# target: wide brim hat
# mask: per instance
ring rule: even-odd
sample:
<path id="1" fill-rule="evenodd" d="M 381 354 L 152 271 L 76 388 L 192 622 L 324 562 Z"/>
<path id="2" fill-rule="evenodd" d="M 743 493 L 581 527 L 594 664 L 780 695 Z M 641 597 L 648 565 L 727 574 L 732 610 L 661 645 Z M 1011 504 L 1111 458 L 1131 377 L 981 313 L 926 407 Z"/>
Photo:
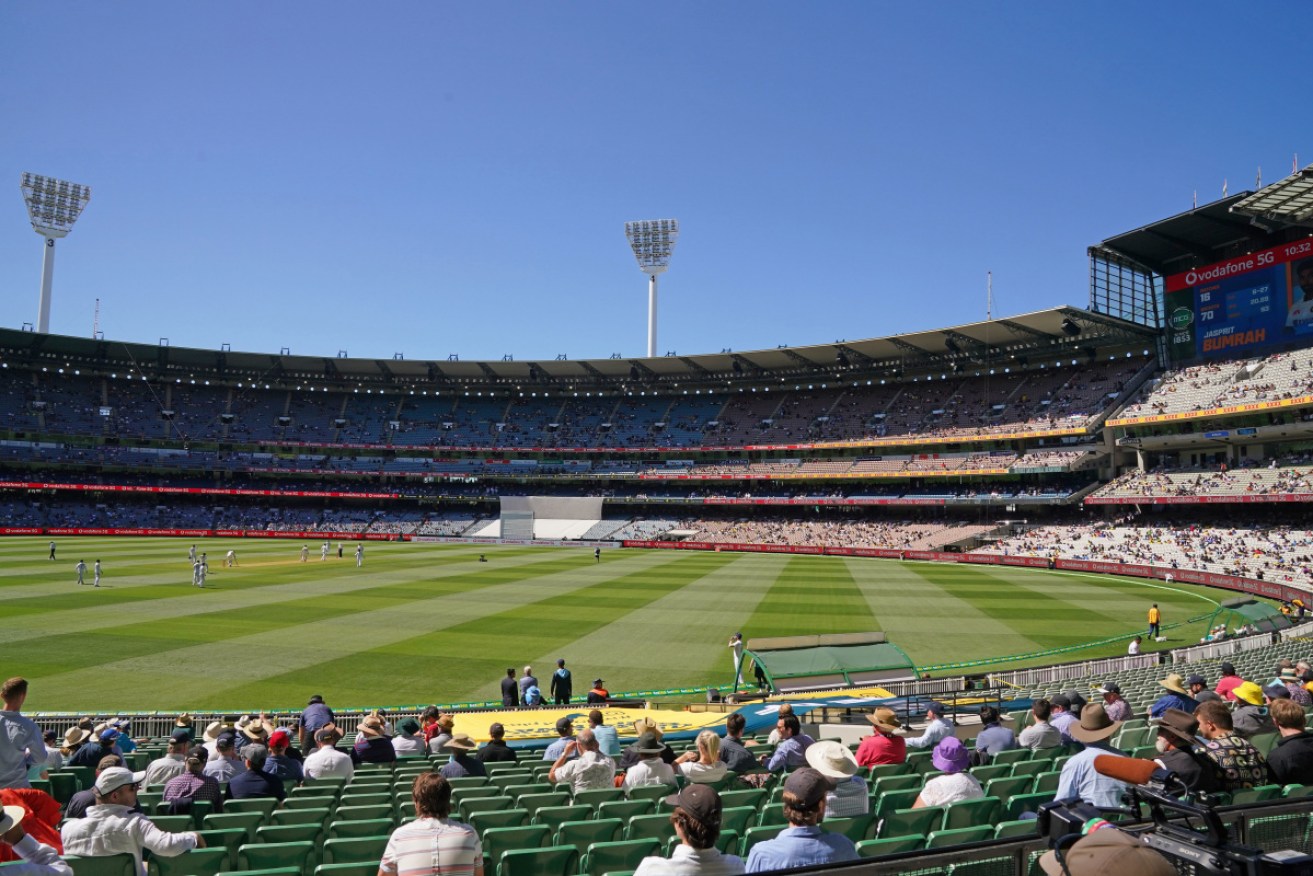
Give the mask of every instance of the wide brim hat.
<path id="1" fill-rule="evenodd" d="M 266 742 L 268 737 L 268 732 L 262 723 L 257 720 L 249 722 L 241 728 L 241 732 L 246 736 L 248 740 L 255 742 Z"/>
<path id="2" fill-rule="evenodd" d="M 1105 707 L 1099 703 L 1085 705 L 1081 712 L 1079 724 L 1075 723 L 1070 725 L 1069 732 L 1072 738 L 1080 742 L 1089 743 L 1101 741 L 1114 735 L 1121 727 L 1124 722 L 1120 721 L 1113 721 L 1108 717 Z"/>
<path id="3" fill-rule="evenodd" d="M 954 736 L 948 736 L 939 742 L 934 748 L 931 759 L 934 767 L 944 773 L 960 773 L 969 767 L 970 756 L 962 742 Z"/>
<path id="4" fill-rule="evenodd" d="M 1049 876 L 1068 876 L 1072 874 L 1115 873 L 1121 876 L 1176 876 L 1177 870 L 1166 857 L 1135 836 L 1113 828 L 1103 828 L 1090 833 L 1073 844 L 1059 860 L 1055 851 L 1046 852 L 1039 860 L 1040 868 Z"/>
<path id="5" fill-rule="evenodd" d="M 383 723 L 380 717 L 374 716 L 369 716 L 359 726 L 360 732 L 366 736 L 373 737 L 380 737 L 384 735 Z"/>
<path id="6" fill-rule="evenodd" d="M 1151 722 L 1160 730 L 1168 733 L 1187 743 L 1193 743 L 1198 734 L 1198 721 L 1189 713 L 1179 709 L 1169 708 L 1164 711 L 1160 717 Z"/>
<path id="7" fill-rule="evenodd" d="M 1251 705 L 1262 705 L 1264 700 L 1262 688 L 1254 682 L 1246 681 L 1234 688 L 1232 692 L 1237 699 Z"/>
<path id="8" fill-rule="evenodd" d="M 822 740 L 814 743 L 807 748 L 805 754 L 808 765 L 827 777 L 834 779 L 846 779 L 856 774 L 859 766 L 852 753 L 844 745 L 832 740 Z"/>
<path id="9" fill-rule="evenodd" d="M 0 818 L 0 835 L 7 833 L 22 822 L 26 814 L 26 810 L 19 806 L 4 805 L 3 808 L 3 814 Z"/>
<path id="10" fill-rule="evenodd" d="M 636 735 L 640 737 L 647 733 L 652 733 L 657 737 L 658 741 L 662 738 L 663 734 L 658 724 L 651 717 L 641 717 L 634 722 L 633 726 Z"/>
<path id="11" fill-rule="evenodd" d="M 207 726 L 202 738 L 206 741 L 212 743 L 218 740 L 218 738 L 226 733 L 230 735 L 235 734 L 235 728 L 232 724 L 221 721 L 213 721 Z"/>
<path id="12" fill-rule="evenodd" d="M 80 726 L 72 726 L 64 733 L 64 740 L 65 746 L 69 747 L 81 744 L 87 741 L 91 736 L 91 730 Z"/>
<path id="13" fill-rule="evenodd" d="M 1181 675 L 1176 673 L 1171 673 L 1159 682 L 1159 685 L 1169 690 L 1188 696 L 1190 695 L 1188 690 L 1184 687 L 1184 681 Z"/>
<path id="14" fill-rule="evenodd" d="M 1280 679 L 1283 681 L 1299 681 L 1299 675 L 1298 670 L 1293 667 L 1289 667 L 1287 668 L 1283 668 L 1280 672 Z"/>
<path id="15" fill-rule="evenodd" d="M 175 718 L 175 727 L 186 728 L 190 728 L 193 722 L 191 717 L 188 713 L 184 713 Z"/>
<path id="16" fill-rule="evenodd" d="M 443 746 L 443 748 L 456 750 L 469 751 L 477 750 L 478 745 L 467 733 L 459 733 L 453 735 Z"/>
<path id="17" fill-rule="evenodd" d="M 638 754 L 647 755 L 659 755 L 664 751 L 664 747 L 661 743 L 659 737 L 654 733 L 649 731 L 642 734 L 637 741 L 635 750 Z"/>
<path id="18" fill-rule="evenodd" d="M 902 725 L 893 709 L 887 708 L 877 708 L 872 712 L 867 714 L 867 720 L 879 729 L 891 732 L 896 731 L 901 728 Z"/>

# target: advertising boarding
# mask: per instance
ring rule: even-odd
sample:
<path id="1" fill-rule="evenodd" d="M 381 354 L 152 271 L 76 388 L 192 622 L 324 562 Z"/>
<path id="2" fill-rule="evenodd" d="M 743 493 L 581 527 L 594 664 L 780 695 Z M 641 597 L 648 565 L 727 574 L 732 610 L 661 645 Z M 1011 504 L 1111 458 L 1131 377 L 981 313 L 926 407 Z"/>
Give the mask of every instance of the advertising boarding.
<path id="1" fill-rule="evenodd" d="M 1171 354 L 1174 361 L 1247 356 L 1282 343 L 1313 337 L 1313 239 L 1305 239 L 1166 277 L 1165 296 Z"/>

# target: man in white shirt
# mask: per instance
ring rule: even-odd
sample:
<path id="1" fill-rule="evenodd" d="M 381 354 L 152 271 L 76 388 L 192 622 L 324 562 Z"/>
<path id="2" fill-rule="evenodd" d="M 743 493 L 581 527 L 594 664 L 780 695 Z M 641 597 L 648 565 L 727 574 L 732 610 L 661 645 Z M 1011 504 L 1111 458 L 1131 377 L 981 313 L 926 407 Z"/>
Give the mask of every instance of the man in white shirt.
<path id="1" fill-rule="evenodd" d="M 943 704 L 936 702 L 929 702 L 926 707 L 926 715 L 927 723 L 921 735 L 917 737 L 905 739 L 908 748 L 927 748 L 932 749 L 943 739 L 954 734 L 955 730 L 953 723 L 945 718 L 946 709 Z"/>
<path id="2" fill-rule="evenodd" d="M 156 856 L 175 857 L 192 849 L 205 847 L 203 839 L 195 832 L 166 832 L 157 827 L 139 812 L 131 811 L 137 802 L 137 789 L 144 775 L 121 767 L 102 770 L 95 783 L 96 804 L 88 809 L 86 817 L 65 822 L 61 834 L 66 854 L 84 857 L 102 857 L 125 853 L 133 855 L 139 876 L 147 876 L 142 859 L 143 849 L 148 849 Z"/>
<path id="3" fill-rule="evenodd" d="M 317 746 L 316 750 L 304 759 L 304 774 L 307 780 L 341 777 L 350 780 L 354 774 L 354 768 L 350 756 L 343 752 L 337 751 L 335 745 L 339 738 L 336 727 L 325 727 L 315 732 L 314 737 Z"/>
<path id="4" fill-rule="evenodd" d="M 614 788 L 615 762 L 609 757 L 601 753 L 599 743 L 591 728 L 579 731 L 575 740 L 568 742 L 561 754 L 549 770 L 548 777 L 551 782 L 569 782 L 573 794 L 583 790 Z M 580 753 L 576 759 L 570 760 L 576 753 Z"/>
<path id="5" fill-rule="evenodd" d="M 61 859 L 57 851 L 50 846 L 41 843 L 25 833 L 20 825 L 27 811 L 18 806 L 4 806 L 0 822 L 0 844 L 8 844 L 23 861 L 4 865 L 3 872 L 8 876 L 74 876 L 71 866 Z"/>
<path id="6" fill-rule="evenodd" d="M 422 735 L 416 736 L 420 731 L 420 724 L 415 718 L 406 718 L 397 725 L 398 735 L 394 736 L 391 741 L 394 749 L 399 757 L 403 758 L 423 756 L 428 752 Z"/>
<path id="7" fill-rule="evenodd" d="M 646 785 L 667 785 L 673 788 L 676 784 L 673 768 L 662 760 L 661 755 L 664 749 L 654 733 L 646 732 L 639 738 L 635 752 L 641 757 L 640 761 L 627 769 L 622 786 L 627 789 Z"/>
<path id="8" fill-rule="evenodd" d="M 1140 636 L 1135 636 L 1128 646 L 1127 653 L 1130 656 L 1134 656 L 1140 654 L 1141 643 L 1142 639 Z"/>
<path id="9" fill-rule="evenodd" d="M 142 785 L 147 788 L 156 785 L 162 786 L 170 780 L 186 771 L 186 754 L 190 747 L 187 731 L 176 731 L 169 743 L 166 755 L 151 762 L 147 767 Z"/>
<path id="10" fill-rule="evenodd" d="M 30 719 L 20 713 L 28 692 L 28 681 L 20 676 L 6 680 L 0 688 L 0 695 L 4 708 L 0 712 L 0 788 L 29 788 L 28 769 L 32 765 L 46 763 L 47 754 L 41 729 Z"/>

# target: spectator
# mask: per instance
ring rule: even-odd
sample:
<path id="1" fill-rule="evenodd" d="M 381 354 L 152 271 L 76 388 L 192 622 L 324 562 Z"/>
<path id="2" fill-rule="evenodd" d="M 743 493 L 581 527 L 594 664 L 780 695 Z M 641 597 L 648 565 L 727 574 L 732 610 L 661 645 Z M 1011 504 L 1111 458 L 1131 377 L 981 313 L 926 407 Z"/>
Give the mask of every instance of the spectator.
<path id="1" fill-rule="evenodd" d="M 602 704 L 606 704 L 609 700 L 609 691 L 605 688 L 603 679 L 598 678 L 594 680 L 592 689 L 588 692 L 586 702 L 591 705 Z"/>
<path id="2" fill-rule="evenodd" d="M 239 754 L 248 744 L 258 744 L 267 748 L 268 738 L 275 728 L 268 720 L 265 714 L 261 713 L 258 718 L 247 719 L 239 722 L 237 728 L 239 732 L 235 739 L 235 747 Z"/>
<path id="3" fill-rule="evenodd" d="M 309 751 L 317 731 L 331 725 L 335 725 L 335 718 L 333 712 L 325 703 L 322 695 L 317 694 L 310 697 L 307 706 L 303 711 L 299 726 L 299 747 L 302 752 Z"/>
<path id="4" fill-rule="evenodd" d="M 1051 704 L 1048 699 L 1040 698 L 1033 701 L 1031 709 L 1034 720 L 1032 724 L 1022 730 L 1018 737 L 1018 747 L 1040 750 L 1055 748 L 1063 745 L 1061 735 L 1049 722 L 1051 711 Z"/>
<path id="5" fill-rule="evenodd" d="M 1229 702 L 1235 702 L 1234 689 L 1245 681 L 1237 674 L 1234 665 L 1229 662 L 1223 662 L 1220 666 L 1221 676 L 1215 688 L 1215 692 Z"/>
<path id="6" fill-rule="evenodd" d="M 423 756 L 427 752 L 426 744 L 420 733 L 421 729 L 418 721 L 413 718 L 405 718 L 397 724 L 398 733 L 391 741 L 398 758 L 411 758 Z"/>
<path id="7" fill-rule="evenodd" d="M 661 741 L 663 736 L 662 730 L 654 720 L 645 716 L 636 720 L 633 725 L 635 734 L 640 740 L 646 734 L 650 733 L 655 736 L 662 750 L 661 759 L 668 764 L 672 764 L 675 759 L 675 754 L 672 749 Z M 640 744 L 636 742 L 622 750 L 618 765 L 620 769 L 627 769 L 637 763 L 645 757 L 639 753 Z"/>
<path id="8" fill-rule="evenodd" d="M 519 689 L 520 701 L 525 705 L 532 705 L 528 700 L 526 695 L 530 687 L 539 688 L 538 680 L 534 677 L 531 665 L 526 665 L 523 669 L 523 674 L 518 683 Z"/>
<path id="9" fill-rule="evenodd" d="M 1275 732 L 1275 727 L 1264 705 L 1264 694 L 1262 689 L 1253 682 L 1245 681 L 1232 689 L 1235 701 L 1234 711 L 1231 716 L 1233 729 L 1236 734 L 1247 739 L 1270 732 Z"/>
<path id="10" fill-rule="evenodd" d="M 1290 699 L 1283 699 L 1272 702 L 1269 707 L 1269 713 L 1280 735 L 1278 742 L 1269 752 L 1267 759 L 1268 769 L 1273 783 L 1283 785 L 1299 784 L 1306 785 L 1313 784 L 1313 736 L 1306 731 L 1306 716 L 1303 708 Z"/>
<path id="11" fill-rule="evenodd" d="M 64 743 L 60 751 L 65 766 L 70 765 L 71 759 L 84 744 L 88 741 L 92 734 L 90 726 L 74 725 L 67 730 L 63 738 Z"/>
<path id="12" fill-rule="evenodd" d="M 1051 712 L 1049 721 L 1051 726 L 1058 731 L 1062 744 L 1072 744 L 1073 740 L 1070 731 L 1071 727 L 1078 722 L 1078 715 L 1072 712 L 1072 704 L 1070 699 L 1061 693 L 1050 698 Z"/>
<path id="13" fill-rule="evenodd" d="M 90 807 L 96 805 L 96 796 L 94 788 L 87 788 L 73 794 L 65 805 L 65 820 L 85 817 Z M 122 756 L 110 754 L 103 757 L 96 767 L 95 772 L 97 776 L 109 769 L 125 767 Z M 138 806 L 137 811 L 141 811 Z"/>
<path id="14" fill-rule="evenodd" d="M 221 783 L 226 783 L 243 770 L 243 762 L 235 756 L 235 736 L 224 734 L 217 739 L 215 744 L 217 755 L 208 760 L 205 767 L 205 774 L 214 778 Z"/>
<path id="15" fill-rule="evenodd" d="M 1223 701 L 1222 698 L 1209 688 L 1208 684 L 1204 676 L 1197 674 L 1191 674 L 1186 681 L 1187 687 L 1192 697 L 1198 702 L 1204 702 L 1210 700 Z"/>
<path id="16" fill-rule="evenodd" d="M 60 804 L 45 791 L 32 788 L 20 789 L 0 789 L 0 805 L 18 808 L 23 814 L 23 831 L 37 843 L 49 846 L 57 853 L 62 854 L 63 846 L 59 831 L 61 816 Z M 0 863 L 20 861 L 23 857 L 9 847 L 0 842 Z"/>
<path id="17" fill-rule="evenodd" d="M 975 756 L 980 764 L 987 764 L 997 753 L 1017 748 L 1017 740 L 1012 731 L 1001 724 L 1001 716 L 999 710 L 992 706 L 983 706 L 980 710 L 982 728 L 976 737 Z"/>
<path id="18" fill-rule="evenodd" d="M 44 766 L 47 771 L 57 770 L 63 767 L 64 760 L 60 749 L 58 732 L 52 729 L 46 729 L 43 734 L 43 740 L 47 753 L 47 759 Z"/>
<path id="19" fill-rule="evenodd" d="M 84 857 L 101 857 L 124 853 L 133 855 L 137 876 L 147 876 L 141 853 L 146 849 L 161 857 L 175 857 L 194 848 L 204 848 L 204 842 L 196 832 L 165 832 L 154 825 L 136 808 L 138 786 L 144 775 L 122 768 L 109 768 L 100 773 L 94 785 L 96 804 L 88 809 L 86 817 L 65 822 L 61 832 L 66 854 Z"/>
<path id="20" fill-rule="evenodd" d="M 649 785 L 676 785 L 676 778 L 671 765 L 663 761 L 661 755 L 664 747 L 655 734 L 649 731 L 641 736 L 636 744 L 636 753 L 642 758 L 627 770 L 623 782 L 623 787 L 627 790 L 634 787 Z"/>
<path id="21" fill-rule="evenodd" d="M 184 734 L 189 742 L 195 738 L 193 724 L 193 720 L 189 713 L 181 713 L 175 720 L 174 730 L 172 735 L 175 739 L 180 731 Z"/>
<path id="22" fill-rule="evenodd" d="M 1281 670 L 1279 682 L 1284 685 L 1289 692 L 1290 698 L 1294 703 L 1302 707 L 1313 705 L 1313 697 L 1305 687 L 1299 676 L 1298 670 L 1294 667 L 1286 667 Z"/>
<path id="23" fill-rule="evenodd" d="M 763 755 L 761 760 L 764 767 L 773 773 L 806 765 L 805 751 L 815 740 L 802 732 L 799 719 L 796 715 L 789 714 L 778 718 L 777 729 L 781 737 L 781 741 L 771 756 Z"/>
<path id="24" fill-rule="evenodd" d="M 278 776 L 267 773 L 264 768 L 268 755 L 268 749 L 263 745 L 252 742 L 245 746 L 242 753 L 246 770 L 231 777 L 225 793 L 225 799 L 240 799 L 273 797 L 280 801 L 286 798 L 285 784 Z"/>
<path id="25" fill-rule="evenodd" d="M 886 764 L 904 763 L 906 759 L 906 740 L 897 733 L 901 724 L 894 710 L 881 706 L 865 716 L 873 725 L 873 734 L 862 741 L 856 754 L 857 763 L 864 767 Z"/>
<path id="26" fill-rule="evenodd" d="M 28 692 L 28 681 L 21 677 L 13 677 L 0 685 L 0 698 L 5 706 L 0 712 L 0 788 L 30 788 L 27 770 L 30 764 L 46 764 L 47 754 L 41 730 L 32 720 L 20 713 Z"/>
<path id="27" fill-rule="evenodd" d="M 615 762 L 601 752 L 598 739 L 592 730 L 584 729 L 579 732 L 577 739 L 569 742 L 550 768 L 547 779 L 553 782 L 570 783 L 572 794 L 584 790 L 614 788 Z"/>
<path id="28" fill-rule="evenodd" d="M 926 717 L 927 723 L 921 735 L 917 737 L 906 739 L 906 746 L 913 748 L 933 748 L 944 738 L 954 735 L 955 731 L 954 724 L 945 717 L 946 709 L 943 704 L 936 702 L 929 702 L 926 707 Z"/>
<path id="29" fill-rule="evenodd" d="M 206 801 L 212 803 L 214 812 L 222 812 L 223 790 L 217 780 L 203 772 L 208 757 L 205 748 L 200 746 L 192 748 L 185 759 L 185 772 L 169 781 L 163 787 L 163 800 L 174 805 L 170 808 L 176 811 L 191 811 L 191 804 L 197 801 Z"/>
<path id="30" fill-rule="evenodd" d="M 460 778 L 469 776 L 486 777 L 487 772 L 483 762 L 471 756 L 478 746 L 467 733 L 457 733 L 446 744 L 445 749 L 451 756 L 449 762 L 438 771 L 448 779 Z"/>
<path id="31" fill-rule="evenodd" d="M 428 743 L 428 753 L 434 755 L 443 753 L 446 744 L 452 737 L 452 731 L 454 727 L 454 717 L 448 714 L 438 716 L 436 723 L 436 732 L 430 736 Z"/>
<path id="32" fill-rule="evenodd" d="M 729 769 L 741 775 L 758 768 L 758 761 L 745 747 L 742 742 L 742 737 L 746 724 L 745 718 L 736 711 L 726 717 L 726 736 L 721 740 L 719 756 Z"/>
<path id="33" fill-rule="evenodd" d="M 1173 708 L 1188 712 L 1192 712 L 1198 704 L 1184 685 L 1184 681 L 1178 673 L 1171 673 L 1158 683 L 1168 691 L 1151 705 L 1149 711 L 1149 718 L 1159 718 L 1166 709 Z"/>
<path id="34" fill-rule="evenodd" d="M 557 669 L 553 674 L 551 682 L 551 692 L 555 705 L 568 705 L 572 694 L 572 676 L 570 670 L 566 668 L 564 659 L 557 659 Z"/>
<path id="35" fill-rule="evenodd" d="M 1193 716 L 1198 720 L 1200 735 L 1206 740 L 1202 751 L 1214 764 L 1219 771 L 1223 790 L 1229 792 L 1245 788 L 1252 788 L 1266 783 L 1268 778 L 1267 764 L 1261 753 L 1248 741 L 1234 732 L 1231 714 L 1222 702 L 1206 702 L 1198 705 Z"/>
<path id="36" fill-rule="evenodd" d="M 720 738 L 713 730 L 702 730 L 696 738 L 696 750 L 684 753 L 676 758 L 673 765 L 688 783 L 714 784 L 724 779 L 728 772 L 728 767 L 719 758 Z"/>
<path id="37" fill-rule="evenodd" d="M 515 750 L 508 746 L 504 741 L 505 729 L 501 723 L 497 722 L 490 725 L 489 732 L 490 739 L 478 753 L 479 760 L 486 764 L 490 762 L 516 762 L 518 758 Z"/>
<path id="38" fill-rule="evenodd" d="M 290 754 L 291 735 L 287 730 L 280 728 L 269 736 L 269 754 L 264 765 L 264 771 L 282 780 L 285 786 L 289 784 L 294 786 L 302 783 L 304 779 L 304 769 L 303 762 Z"/>
<path id="39" fill-rule="evenodd" d="M 397 759 L 397 753 L 390 738 L 386 733 L 383 718 L 377 713 L 372 713 L 361 722 L 357 739 L 354 744 L 354 752 L 361 763 L 394 763 Z"/>
<path id="40" fill-rule="evenodd" d="M 618 741 L 618 735 L 615 727 L 605 724 L 603 714 L 599 709 L 594 709 L 589 712 L 588 718 L 590 731 L 596 736 L 601 753 L 612 758 L 617 757 L 622 753 Z"/>
<path id="41" fill-rule="evenodd" d="M 1097 807 L 1112 808 L 1120 805 L 1122 795 L 1127 787 L 1125 783 L 1098 773 L 1094 767 L 1094 759 L 1101 755 L 1125 756 L 1122 752 L 1112 747 L 1108 741 L 1123 725 L 1109 719 L 1103 705 L 1095 702 L 1082 709 L 1080 723 L 1071 726 L 1071 736 L 1086 747 L 1070 757 L 1062 767 L 1055 799 L 1078 798 Z"/>
<path id="42" fill-rule="evenodd" d="M 565 750 L 574 737 L 574 730 L 572 720 L 568 717 L 562 717 L 557 720 L 555 728 L 559 738 L 547 746 L 543 756 L 543 761 L 555 762 Z"/>
<path id="43" fill-rule="evenodd" d="M 180 735 L 175 733 L 168 744 L 166 754 L 148 764 L 142 784 L 142 788 L 148 788 L 154 785 L 164 785 L 171 779 L 183 773 L 186 769 L 185 762 L 186 755 L 190 747 L 190 742 L 185 733 Z"/>
<path id="44" fill-rule="evenodd" d="M 1119 685 L 1114 682 L 1107 682 L 1097 690 L 1103 697 L 1105 711 L 1110 720 L 1119 721 L 1129 720 L 1132 716 L 1132 711 L 1128 702 L 1124 699 Z"/>
<path id="45" fill-rule="evenodd" d="M 517 708 L 519 705 L 519 689 L 516 681 L 513 667 L 506 670 L 506 677 L 502 679 L 500 683 L 503 707 L 508 708 Z"/>
<path id="46" fill-rule="evenodd" d="M 763 872 L 856 860 L 859 856 L 854 843 L 844 835 L 824 832 L 819 826 L 826 813 L 826 798 L 830 788 L 826 778 L 812 768 L 802 768 L 791 773 L 785 781 L 782 802 L 784 814 L 789 826 L 773 839 L 757 843 L 750 849 L 746 872 Z"/>
<path id="47" fill-rule="evenodd" d="M 310 781 L 327 778 L 343 778 L 348 781 L 354 776 L 354 766 L 349 755 L 336 750 L 336 744 L 340 737 L 335 726 L 330 726 L 319 729 L 314 735 L 316 749 L 304 759 L 304 777 Z"/>
<path id="48" fill-rule="evenodd" d="M 80 747 L 69 762 L 69 766 L 83 766 L 95 769 L 103 757 L 113 754 L 113 744 L 118 735 L 118 731 L 107 727 L 98 734 L 92 733 L 96 737 Z"/>
<path id="49" fill-rule="evenodd" d="M 436 706 L 431 705 L 426 707 L 421 714 L 420 718 L 420 722 L 423 732 L 423 736 L 427 753 L 427 746 L 431 739 L 440 732 L 438 721 L 440 713 Z"/>
<path id="50" fill-rule="evenodd" d="M 384 876 L 483 876 L 483 852 L 477 833 L 467 825 L 451 820 L 451 786 L 446 778 L 437 773 L 429 772 L 416 777 L 412 786 L 412 796 L 416 809 L 416 820 L 397 828 L 389 838 L 379 865 L 379 873 Z"/>
<path id="51" fill-rule="evenodd" d="M 928 780 L 914 803 L 913 808 L 945 805 L 965 800 L 981 798 L 984 792 L 978 780 L 966 771 L 970 763 L 970 755 L 957 737 L 947 737 L 937 745 L 932 755 L 932 765 L 943 774 Z"/>
<path id="52" fill-rule="evenodd" d="M 869 813 L 870 799 L 870 789 L 864 777 L 858 774 L 860 768 L 852 753 L 844 746 L 832 740 L 819 741 L 808 747 L 806 757 L 808 765 L 824 776 L 830 786 L 826 796 L 826 819 L 855 817 Z"/>
<path id="53" fill-rule="evenodd" d="M 721 827 L 722 802 L 718 794 L 707 786 L 694 784 L 665 799 L 666 804 L 673 808 L 670 818 L 679 842 L 668 859 L 660 857 L 645 857 L 634 872 L 634 876 L 736 876 L 745 872 L 744 862 L 738 857 L 721 853 L 717 848 Z"/>
<path id="54" fill-rule="evenodd" d="M 1221 789 L 1216 770 L 1211 760 L 1201 756 L 1197 750 L 1198 721 L 1190 714 L 1176 709 L 1168 709 L 1157 721 L 1157 742 L 1158 756 L 1155 761 L 1164 768 L 1176 773 L 1183 783 L 1192 790 L 1198 792 L 1213 792 Z"/>
<path id="55" fill-rule="evenodd" d="M 5 805 L 0 820 L 0 847 L 11 849 L 24 863 L 6 865 L 4 869 L 6 876 L 74 876 L 70 865 L 62 860 L 57 849 L 47 844 L 40 843 L 24 831 L 22 825 L 27 813 L 21 806 Z"/>

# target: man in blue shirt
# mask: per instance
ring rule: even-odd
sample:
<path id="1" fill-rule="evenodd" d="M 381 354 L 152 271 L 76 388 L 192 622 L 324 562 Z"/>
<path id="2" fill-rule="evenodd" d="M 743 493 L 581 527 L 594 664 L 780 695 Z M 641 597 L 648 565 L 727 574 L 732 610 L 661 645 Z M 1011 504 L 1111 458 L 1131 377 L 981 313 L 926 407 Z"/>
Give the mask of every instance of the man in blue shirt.
<path id="1" fill-rule="evenodd" d="M 830 787 L 828 780 L 815 769 L 809 767 L 796 770 L 785 781 L 783 795 L 783 812 L 789 824 L 775 839 L 759 842 L 750 849 L 745 872 L 753 873 L 857 860 L 858 854 L 854 843 L 844 835 L 824 832 L 818 825 L 824 819 L 826 808 L 826 795 Z"/>
<path id="2" fill-rule="evenodd" d="M 1000 722 L 1000 711 L 992 706 L 983 706 L 980 711 L 982 727 L 976 739 L 976 750 L 983 764 L 1000 752 L 1017 748 L 1016 737 L 1011 730 L 1002 726 Z"/>
<path id="3" fill-rule="evenodd" d="M 302 714 L 299 726 L 299 735 L 300 751 L 307 752 L 313 750 L 312 740 L 317 731 L 335 722 L 335 718 L 331 709 L 325 704 L 322 696 L 317 694 L 310 697 L 308 704 Z"/>
<path id="4" fill-rule="evenodd" d="M 282 778 L 263 771 L 269 750 L 259 743 L 250 743 L 242 749 L 247 770 L 235 775 L 229 780 L 226 792 L 226 799 L 240 799 L 264 797 L 274 797 L 280 801 L 287 796 Z"/>
<path id="5" fill-rule="evenodd" d="M 928 748 L 932 749 L 943 739 L 954 734 L 954 724 L 945 718 L 946 709 L 943 704 L 936 702 L 930 702 L 926 707 L 927 724 L 920 736 L 906 739 L 906 746 L 912 748 Z"/>
<path id="6" fill-rule="evenodd" d="M 543 760 L 550 763 L 556 761 L 565 750 L 568 743 L 574 740 L 574 731 L 572 722 L 569 717 L 562 717 L 555 723 L 559 738 L 550 744 L 544 752 Z"/>
<path id="7" fill-rule="evenodd" d="M 1182 676 L 1176 673 L 1172 673 L 1158 683 L 1168 691 L 1150 706 L 1149 717 L 1158 719 L 1168 708 L 1174 708 L 1191 714 L 1199 704 L 1185 687 Z"/>
<path id="8" fill-rule="evenodd" d="M 1121 728 L 1123 722 L 1110 720 L 1102 703 L 1090 703 L 1082 710 L 1080 723 L 1072 725 L 1070 732 L 1074 740 L 1083 744 L 1085 748 L 1068 759 L 1062 768 L 1055 800 L 1078 799 L 1098 807 L 1113 808 L 1121 806 L 1121 798 L 1127 786 L 1124 782 L 1099 774 L 1094 767 L 1095 758 L 1102 755 L 1125 757 L 1124 753 L 1112 747 L 1107 741 Z"/>
<path id="9" fill-rule="evenodd" d="M 813 738 L 801 732 L 800 722 L 796 715 L 789 714 L 778 718 L 777 727 L 781 741 L 771 756 L 762 755 L 763 765 L 771 772 L 779 772 L 787 768 L 794 768 L 807 765 L 805 750 L 814 742 Z"/>

